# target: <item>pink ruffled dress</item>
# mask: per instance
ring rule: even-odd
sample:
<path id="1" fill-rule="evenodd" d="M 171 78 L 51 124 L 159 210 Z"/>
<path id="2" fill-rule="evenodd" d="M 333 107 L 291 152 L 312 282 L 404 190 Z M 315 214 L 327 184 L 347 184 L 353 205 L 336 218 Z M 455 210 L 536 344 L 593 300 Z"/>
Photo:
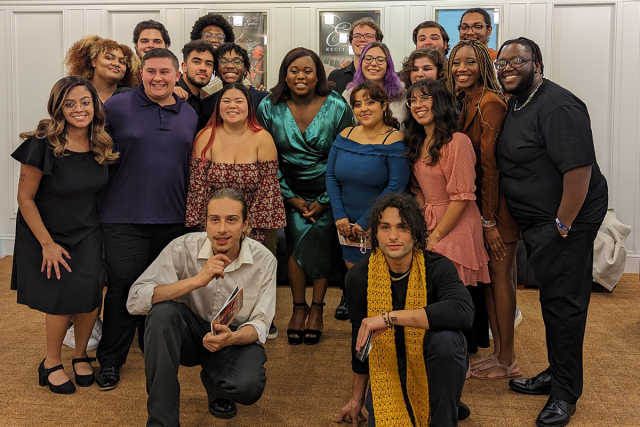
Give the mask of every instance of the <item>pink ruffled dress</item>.
<path id="1" fill-rule="evenodd" d="M 475 202 L 475 170 L 476 158 L 470 138 L 461 133 L 454 133 L 452 140 L 441 148 L 439 163 L 434 166 L 428 166 L 426 161 L 422 159 L 416 162 L 414 169 L 412 192 L 424 195 L 425 204 L 423 208 L 428 231 L 430 235 L 442 219 L 451 201 L 468 200 L 470 201 L 455 227 L 433 247 L 433 251 L 444 255 L 454 263 L 464 284 L 475 286 L 479 282 L 490 283 L 488 265 L 489 257 L 485 249 L 480 213 Z"/>

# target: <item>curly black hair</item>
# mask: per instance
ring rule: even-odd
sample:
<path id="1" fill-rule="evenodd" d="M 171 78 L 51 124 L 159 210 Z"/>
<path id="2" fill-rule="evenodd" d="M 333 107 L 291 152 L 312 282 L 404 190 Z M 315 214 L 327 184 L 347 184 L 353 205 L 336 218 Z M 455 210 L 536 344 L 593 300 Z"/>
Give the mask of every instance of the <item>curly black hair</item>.
<path id="1" fill-rule="evenodd" d="M 403 224 L 407 226 L 411 232 L 416 247 L 423 250 L 426 249 L 426 244 L 427 232 L 425 220 L 421 210 L 416 200 L 410 195 L 406 193 L 392 193 L 380 197 L 376 199 L 375 204 L 370 213 L 369 222 L 373 236 L 371 240 L 372 252 L 378 247 L 377 232 L 383 212 L 388 208 L 397 208 Z"/>
<path id="2" fill-rule="evenodd" d="M 246 75 L 250 69 L 251 65 L 247 51 L 239 45 L 235 43 L 225 43 L 216 49 L 214 56 L 214 73 L 222 79 L 219 73 L 219 58 L 222 58 L 226 54 L 230 52 L 234 52 L 242 58 L 243 63 L 245 71 L 245 75 L 241 77 L 243 78 L 247 76 Z M 231 82 L 224 82 L 227 83 L 233 83 Z"/>
<path id="3" fill-rule="evenodd" d="M 190 36 L 190 40 L 197 40 L 202 38 L 202 34 L 204 29 L 209 26 L 215 26 L 221 28 L 225 35 L 225 43 L 230 43 L 235 41 L 235 36 L 231 24 L 221 15 L 213 13 L 210 13 L 201 17 L 194 23 Z"/>
<path id="4" fill-rule="evenodd" d="M 216 49 L 214 48 L 212 44 L 204 40 L 196 40 L 185 44 L 182 50 L 183 56 L 183 62 L 186 63 L 191 53 L 195 51 L 199 53 L 208 52 L 215 58 L 216 53 Z"/>
<path id="5" fill-rule="evenodd" d="M 153 20 L 146 20 L 138 23 L 134 29 L 133 36 L 133 41 L 134 45 L 137 45 L 140 35 L 143 30 L 152 29 L 158 30 L 160 32 L 164 42 L 165 42 L 166 48 L 170 48 L 171 40 L 168 32 L 163 24 L 157 21 Z"/>

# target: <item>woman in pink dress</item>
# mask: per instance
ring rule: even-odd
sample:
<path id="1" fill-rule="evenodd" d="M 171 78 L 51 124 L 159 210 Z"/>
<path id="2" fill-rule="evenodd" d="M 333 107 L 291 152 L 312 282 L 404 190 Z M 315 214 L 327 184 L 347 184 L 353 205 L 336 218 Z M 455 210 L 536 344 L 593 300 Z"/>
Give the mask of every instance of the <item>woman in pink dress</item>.
<path id="1" fill-rule="evenodd" d="M 476 159 L 472 144 L 467 136 L 458 132 L 458 121 L 451 97 L 444 84 L 427 78 L 414 84 L 407 90 L 407 105 L 410 109 L 411 115 L 407 121 L 405 138 L 409 163 L 413 166 L 413 191 L 419 203 L 423 208 L 429 236 L 426 248 L 449 258 L 457 268 L 460 278 L 466 286 L 474 286 L 479 282 L 489 282 L 488 257 L 484 244 L 480 213 L 475 202 L 475 167 Z"/>

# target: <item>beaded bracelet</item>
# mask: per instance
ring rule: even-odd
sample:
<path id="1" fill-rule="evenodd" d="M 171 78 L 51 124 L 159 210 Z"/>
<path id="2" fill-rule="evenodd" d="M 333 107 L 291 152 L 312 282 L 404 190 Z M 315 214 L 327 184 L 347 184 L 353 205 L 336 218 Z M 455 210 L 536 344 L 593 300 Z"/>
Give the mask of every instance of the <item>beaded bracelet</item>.
<path id="1" fill-rule="evenodd" d="M 483 227 L 488 228 L 494 227 L 496 226 L 496 222 L 495 220 L 491 221 L 485 220 L 481 215 L 481 219 L 482 225 Z"/>
<path id="2" fill-rule="evenodd" d="M 390 322 L 388 318 L 389 312 L 386 312 L 382 314 L 383 319 L 385 323 L 388 327 L 390 329 L 394 328 L 393 327 L 393 326 Z"/>

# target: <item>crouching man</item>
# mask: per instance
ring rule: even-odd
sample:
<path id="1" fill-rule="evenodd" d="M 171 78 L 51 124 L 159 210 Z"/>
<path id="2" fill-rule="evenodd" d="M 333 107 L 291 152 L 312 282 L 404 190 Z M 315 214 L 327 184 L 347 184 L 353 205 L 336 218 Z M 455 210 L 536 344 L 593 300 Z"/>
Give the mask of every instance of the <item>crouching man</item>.
<path id="1" fill-rule="evenodd" d="M 206 232 L 187 234 L 172 241 L 134 284 L 129 293 L 127 308 L 131 314 L 148 314 L 145 329 L 145 368 L 148 397 L 148 426 L 179 426 L 179 401 L 180 387 L 178 379 L 179 365 L 202 367 L 200 377 L 207 392 L 209 413 L 219 418 L 233 418 L 237 412 L 236 402 L 247 406 L 254 403 L 261 397 L 266 383 L 265 367 L 266 355 L 263 346 L 275 311 L 276 291 L 276 259 L 268 249 L 259 243 L 243 235 L 248 226 L 246 201 L 240 192 L 230 189 L 216 191 L 207 203 Z M 215 325 L 216 334 L 212 334 L 210 322 L 237 286 L 243 289 L 243 307 L 229 327 Z"/>
<path id="2" fill-rule="evenodd" d="M 353 396 L 333 421 L 340 422 L 349 414 L 354 427 L 364 417 L 361 410 L 364 405 L 369 413 L 369 426 L 423 426 L 440 427 L 457 425 L 460 400 L 468 364 L 465 339 L 460 330 L 470 328 L 474 313 L 471 298 L 460 279 L 452 262 L 443 256 L 426 250 L 426 230 L 423 216 L 415 200 L 407 194 L 391 194 L 380 198 L 370 215 L 372 253 L 352 267 L 345 278 L 352 331 Z M 361 362 L 355 355 L 364 346 L 371 332 L 372 345 L 368 358 Z"/>

